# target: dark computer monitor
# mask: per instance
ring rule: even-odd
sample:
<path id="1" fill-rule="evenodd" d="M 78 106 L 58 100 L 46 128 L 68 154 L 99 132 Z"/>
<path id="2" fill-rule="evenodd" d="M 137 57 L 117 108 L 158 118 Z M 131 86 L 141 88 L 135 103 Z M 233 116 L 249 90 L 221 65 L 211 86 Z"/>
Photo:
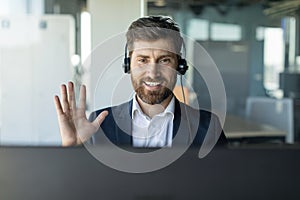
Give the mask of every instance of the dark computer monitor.
<path id="1" fill-rule="evenodd" d="M 198 149 L 194 148 L 190 149 L 181 157 L 169 166 L 153 172 L 136 174 L 121 172 L 104 165 L 96 159 L 83 147 L 71 148 L 36 147 L 0 147 L 0 200 L 7 200 L 25 199 L 36 200 L 70 199 L 74 200 L 91 199 L 122 199 L 145 200 L 204 199 L 214 200 L 225 199 L 300 199 L 299 187 L 300 183 L 300 148 L 287 146 L 275 147 L 216 148 L 203 159 L 198 158 Z"/>

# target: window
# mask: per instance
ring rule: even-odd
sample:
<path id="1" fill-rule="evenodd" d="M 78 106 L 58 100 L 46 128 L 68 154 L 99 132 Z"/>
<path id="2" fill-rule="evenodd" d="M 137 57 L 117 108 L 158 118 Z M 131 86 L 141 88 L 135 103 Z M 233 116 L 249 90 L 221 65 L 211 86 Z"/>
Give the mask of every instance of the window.
<path id="1" fill-rule="evenodd" d="M 279 88 L 279 73 L 283 71 L 284 67 L 284 41 L 283 30 L 280 28 L 264 28 L 264 56 L 263 60 L 264 64 L 264 85 L 267 90 L 275 90 Z"/>
<path id="2" fill-rule="evenodd" d="M 235 24 L 216 23 L 212 23 L 211 26 L 211 40 L 218 41 L 240 41 L 242 38 L 242 30 L 240 26 Z"/>
<path id="3" fill-rule="evenodd" d="M 187 32 L 189 36 L 196 40 L 208 40 L 209 36 L 208 27 L 209 29 L 209 22 L 207 20 L 199 19 L 191 19 L 188 24 L 188 28 Z"/>

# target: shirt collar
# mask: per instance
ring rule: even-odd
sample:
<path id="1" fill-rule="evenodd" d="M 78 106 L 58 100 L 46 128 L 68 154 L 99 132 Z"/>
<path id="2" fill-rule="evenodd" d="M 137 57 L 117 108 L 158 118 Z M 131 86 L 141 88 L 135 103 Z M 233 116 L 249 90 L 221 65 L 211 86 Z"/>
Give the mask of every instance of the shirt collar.
<path id="1" fill-rule="evenodd" d="M 139 112 L 139 114 L 145 115 L 142 110 L 140 106 L 137 101 L 136 93 L 133 98 L 132 111 L 132 120 L 135 116 L 135 113 L 138 112 Z M 171 115 L 174 116 L 175 106 L 175 100 L 174 96 L 173 96 L 170 102 L 164 111 L 165 112 L 163 112 L 157 115 L 163 115 L 167 113 L 173 114 Z"/>

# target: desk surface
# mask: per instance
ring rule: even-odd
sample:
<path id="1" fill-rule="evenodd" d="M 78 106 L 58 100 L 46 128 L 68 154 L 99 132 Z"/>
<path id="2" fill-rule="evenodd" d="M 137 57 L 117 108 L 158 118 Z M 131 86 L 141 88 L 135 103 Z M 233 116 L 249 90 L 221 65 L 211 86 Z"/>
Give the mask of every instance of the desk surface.
<path id="1" fill-rule="evenodd" d="M 285 137 L 287 133 L 285 131 L 281 130 L 278 129 L 269 125 L 261 124 L 256 123 L 246 119 L 244 119 L 240 117 L 231 115 L 227 115 L 225 122 L 224 129 L 225 133 L 228 138 L 232 138 L 253 137 Z"/>

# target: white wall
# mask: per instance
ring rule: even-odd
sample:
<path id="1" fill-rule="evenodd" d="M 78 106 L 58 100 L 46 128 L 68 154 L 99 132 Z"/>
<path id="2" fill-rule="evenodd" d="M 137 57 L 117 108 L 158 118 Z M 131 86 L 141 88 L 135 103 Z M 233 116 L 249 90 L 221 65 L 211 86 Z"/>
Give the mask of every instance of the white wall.
<path id="1" fill-rule="evenodd" d="M 60 145 L 61 141 L 58 126 L 53 98 L 55 94 L 59 94 L 59 85 L 72 77 L 71 55 L 74 54 L 75 28 L 74 19 L 70 16 L 62 16 L 48 15 L 39 17 L 23 15 L 24 16 L 0 16 L 0 21 L 5 20 L 9 21 L 9 27 L 4 27 L 0 26 L 0 144 L 9 145 Z M 41 29 L 41 22 L 45 22 L 45 26 Z"/>
<path id="2" fill-rule="evenodd" d="M 112 0 L 108 1 L 88 0 L 88 10 L 91 15 L 92 53 L 91 59 L 92 65 L 85 66 L 86 74 L 84 82 L 87 86 L 88 101 L 90 110 L 97 108 L 111 105 L 111 97 L 116 83 L 122 78 L 125 80 L 121 80 L 122 84 L 127 84 L 131 88 L 128 74 L 125 78 L 122 68 L 122 63 L 124 52 L 125 40 L 126 39 L 117 34 L 125 33 L 131 22 L 144 15 L 144 9 L 145 7 L 144 0 Z M 102 71 L 107 69 L 110 72 L 105 74 L 104 78 L 101 78 Z M 126 91 L 121 91 L 127 94 L 125 95 L 120 95 L 122 98 L 131 92 L 127 87 Z M 120 36 L 110 40 L 111 37 L 116 35 Z"/>
<path id="3" fill-rule="evenodd" d="M 88 6 L 88 10 L 91 14 L 92 18 L 92 46 L 94 47 L 108 38 L 115 34 L 125 31 L 128 27 L 130 23 L 142 15 L 143 15 L 141 8 L 145 2 L 142 0 L 111 0 L 107 1 L 101 0 L 88 0 L 87 2 Z"/>
<path id="4" fill-rule="evenodd" d="M 10 15 L 33 14 L 37 15 L 45 13 L 44 12 L 44 0 L 0 0 L 0 14 L 2 15 L 6 15 L 10 14 Z"/>

